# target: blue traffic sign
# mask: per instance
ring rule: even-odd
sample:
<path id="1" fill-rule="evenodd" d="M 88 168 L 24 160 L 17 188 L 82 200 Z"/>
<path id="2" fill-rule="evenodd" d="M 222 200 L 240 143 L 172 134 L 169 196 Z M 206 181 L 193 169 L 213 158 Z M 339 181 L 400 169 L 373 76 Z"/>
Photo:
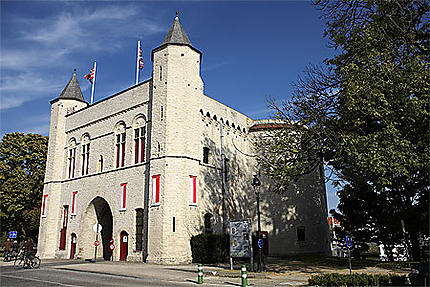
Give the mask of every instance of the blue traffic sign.
<path id="1" fill-rule="evenodd" d="M 261 250 L 262 249 L 264 244 L 263 239 L 259 239 L 258 242 L 258 246 Z"/>
<path id="2" fill-rule="evenodd" d="M 9 234 L 9 238 L 17 238 L 17 231 L 10 231 Z"/>
<path id="3" fill-rule="evenodd" d="M 350 236 L 348 234 L 346 237 L 346 243 L 348 247 L 352 247 L 352 240 Z"/>

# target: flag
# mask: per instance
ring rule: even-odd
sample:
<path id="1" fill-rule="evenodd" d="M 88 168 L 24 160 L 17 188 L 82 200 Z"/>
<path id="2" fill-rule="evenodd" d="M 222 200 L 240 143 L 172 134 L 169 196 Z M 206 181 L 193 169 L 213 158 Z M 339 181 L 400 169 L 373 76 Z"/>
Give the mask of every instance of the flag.
<path id="1" fill-rule="evenodd" d="M 139 68 L 140 69 L 142 70 L 143 68 L 143 57 L 142 50 L 140 45 L 140 41 L 139 44 L 138 58 Z"/>
<path id="2" fill-rule="evenodd" d="M 88 80 L 92 85 L 93 83 L 93 81 L 95 73 L 95 64 L 88 74 L 83 77 Z"/>

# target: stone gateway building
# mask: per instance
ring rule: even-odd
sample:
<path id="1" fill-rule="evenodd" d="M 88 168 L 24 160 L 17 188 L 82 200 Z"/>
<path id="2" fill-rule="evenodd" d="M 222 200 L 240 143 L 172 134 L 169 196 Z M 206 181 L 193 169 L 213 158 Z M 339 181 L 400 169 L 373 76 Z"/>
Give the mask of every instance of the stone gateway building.
<path id="1" fill-rule="evenodd" d="M 200 70 L 202 53 L 193 46 L 176 17 L 163 42 L 152 51 L 153 70 L 152 78 L 90 105 L 84 100 L 75 72 L 58 98 L 52 100 L 47 164 L 42 202 L 38 249 L 41 258 L 77 258 L 88 259 L 94 257 L 96 235 L 100 244 L 97 251 L 97 258 L 153 262 L 167 264 L 191 261 L 190 237 L 197 234 L 222 232 L 223 216 L 228 220 L 251 219 L 254 232 L 257 224 L 255 195 L 251 185 L 254 174 L 258 173 L 252 142 L 254 135 L 274 126 L 269 121 L 255 120 L 205 95 Z M 268 232 L 268 253 L 273 256 L 300 253 L 329 253 L 329 243 L 325 186 L 320 171 L 303 178 L 290 187 L 289 192 L 281 195 L 270 191 L 270 185 L 263 182 L 261 189 L 261 202 L 262 230 Z M 222 162 L 225 162 L 225 184 L 223 193 Z M 93 229 L 97 223 L 102 226 L 98 236 Z"/>

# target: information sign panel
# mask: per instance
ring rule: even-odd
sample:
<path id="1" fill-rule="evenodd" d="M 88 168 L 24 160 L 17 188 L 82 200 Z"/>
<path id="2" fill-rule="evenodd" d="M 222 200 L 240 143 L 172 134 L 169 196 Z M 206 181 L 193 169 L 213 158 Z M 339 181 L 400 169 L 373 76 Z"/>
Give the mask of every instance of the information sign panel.
<path id="1" fill-rule="evenodd" d="M 237 221 L 230 221 L 230 257 L 251 257 L 251 224 L 249 220 L 241 220 Z"/>
<path id="2" fill-rule="evenodd" d="M 17 238 L 17 231 L 10 231 L 9 234 L 9 238 L 13 239 L 11 238 Z"/>

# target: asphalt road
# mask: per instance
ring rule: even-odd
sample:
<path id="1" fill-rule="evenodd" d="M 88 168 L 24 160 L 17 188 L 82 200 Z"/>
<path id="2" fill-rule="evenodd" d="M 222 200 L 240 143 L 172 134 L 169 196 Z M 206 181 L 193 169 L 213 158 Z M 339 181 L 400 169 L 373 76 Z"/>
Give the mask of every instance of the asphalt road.
<path id="1" fill-rule="evenodd" d="M 202 286 L 197 284 L 197 267 L 195 264 L 170 266 L 127 262 L 118 262 L 100 261 L 96 263 L 92 263 L 76 260 L 50 260 L 42 262 L 40 269 L 31 269 L 15 268 L 12 262 L 0 262 L 0 287 L 19 286 L 17 287 L 36 286 L 71 286 L 75 287 L 82 286 L 157 286 Z M 204 266 L 204 286 L 217 286 L 228 287 L 241 286 L 241 279 L 240 270 L 227 272 L 227 275 L 219 276 L 215 274 L 218 272 L 226 272 L 224 268 Z M 274 278 L 258 277 L 255 273 L 253 278 L 248 278 L 248 284 L 255 287 L 262 286 L 301 286 L 305 283 L 302 279 L 296 280 L 290 276 L 275 276 Z"/>
<path id="2" fill-rule="evenodd" d="M 0 286 L 4 287 L 9 286 L 17 286 L 21 287 L 34 286 L 71 286 L 75 287 L 82 286 L 191 286 L 197 284 L 194 282 L 184 281 L 164 280 L 161 278 L 142 278 L 131 276 L 116 275 L 82 271 L 58 269 L 58 265 L 53 265 L 49 266 L 43 266 L 39 269 L 27 270 L 29 269 L 17 269 L 12 266 L 4 266 L 0 267 Z"/>

